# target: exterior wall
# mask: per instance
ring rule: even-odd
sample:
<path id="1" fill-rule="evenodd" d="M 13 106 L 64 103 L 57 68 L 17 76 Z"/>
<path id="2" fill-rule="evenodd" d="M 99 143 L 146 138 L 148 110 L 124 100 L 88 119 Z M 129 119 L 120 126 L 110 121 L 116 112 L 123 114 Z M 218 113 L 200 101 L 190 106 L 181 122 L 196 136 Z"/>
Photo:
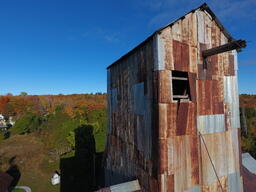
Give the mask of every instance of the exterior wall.
<path id="1" fill-rule="evenodd" d="M 159 153 L 161 162 L 158 171 L 159 191 L 172 191 L 176 192 L 191 191 L 216 191 L 220 190 L 220 186 L 212 165 L 209 158 L 211 158 L 224 191 L 242 191 L 242 185 L 240 175 L 240 154 L 239 137 L 240 131 L 239 106 L 237 82 L 237 56 L 235 51 L 228 52 L 212 56 L 207 59 L 208 61 L 207 70 L 203 69 L 203 60 L 201 56 L 201 51 L 229 42 L 215 22 L 208 13 L 200 10 L 188 14 L 183 18 L 162 30 L 157 39 L 159 58 L 153 75 L 157 77 L 159 98 L 157 98 L 159 118 L 159 142 L 161 143 Z M 191 100 L 178 102 L 172 99 L 172 70 L 188 72 L 189 85 L 191 94 Z"/>
<path id="2" fill-rule="evenodd" d="M 228 52 L 208 57 L 208 68 L 203 70 L 203 60 L 201 56 L 201 51 L 227 43 L 227 38 L 216 23 L 207 12 L 198 9 L 188 14 L 162 30 L 122 59 L 108 69 L 108 94 L 109 126 L 108 138 L 105 161 L 106 186 L 132 180 L 138 178 L 143 191 L 162 192 L 212 192 L 220 190 L 219 180 L 224 191 L 243 191 L 240 174 L 240 155 L 239 136 L 240 132 L 239 105 L 237 83 L 237 55 L 235 51 Z M 173 100 L 172 70 L 188 72 L 190 95 L 190 101 L 182 101 Z M 216 176 L 211 161 L 213 162 L 218 178 Z"/>
<path id="3" fill-rule="evenodd" d="M 152 117 L 154 112 L 153 107 L 153 84 L 154 50 L 153 40 L 149 40 L 149 41 L 129 56 L 119 62 L 108 70 L 108 103 L 109 127 L 105 161 L 105 185 L 108 186 L 132 180 L 138 178 L 141 186 L 144 190 L 149 191 L 151 179 L 153 174 L 153 162 L 158 156 L 153 155 L 155 150 L 153 144 L 155 136 L 153 130 L 153 121 Z"/>

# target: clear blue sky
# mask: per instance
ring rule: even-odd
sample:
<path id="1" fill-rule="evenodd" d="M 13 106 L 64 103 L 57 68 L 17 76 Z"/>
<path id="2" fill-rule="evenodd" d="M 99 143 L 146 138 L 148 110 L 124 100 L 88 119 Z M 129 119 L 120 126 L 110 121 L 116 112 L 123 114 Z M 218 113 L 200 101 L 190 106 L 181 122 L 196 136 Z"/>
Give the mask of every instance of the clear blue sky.
<path id="1" fill-rule="evenodd" d="M 95 0 L 91 1 L 79 0 L 0 0 L 0 65 L 1 69 L 0 82 L 0 94 L 12 93 L 18 94 L 23 91 L 33 94 L 66 94 L 77 93 L 106 92 L 106 67 L 139 43 L 157 29 L 202 4 L 201 0 L 145 0 L 141 1 L 135 0 L 124 1 L 120 0 Z M 207 2 L 220 19 L 223 24 L 234 37 L 248 40 L 248 47 L 239 56 L 239 85 L 240 93 L 256 93 L 256 0 L 211 0 Z"/>

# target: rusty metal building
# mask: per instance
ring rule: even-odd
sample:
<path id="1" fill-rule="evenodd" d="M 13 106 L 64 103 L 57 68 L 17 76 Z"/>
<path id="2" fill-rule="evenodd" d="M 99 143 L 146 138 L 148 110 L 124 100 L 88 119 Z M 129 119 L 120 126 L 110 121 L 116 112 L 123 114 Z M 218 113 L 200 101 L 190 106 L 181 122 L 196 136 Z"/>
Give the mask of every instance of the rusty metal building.
<path id="1" fill-rule="evenodd" d="M 237 81 L 237 50 L 245 46 L 235 40 L 226 30 L 215 15 L 207 5 L 203 4 L 198 8 L 191 11 L 177 20 L 158 30 L 132 50 L 108 67 L 108 101 L 109 129 L 104 161 L 105 171 L 105 185 L 107 186 L 138 179 L 143 191 L 160 192 L 209 192 L 221 191 L 238 192 L 243 191 L 243 186 L 241 172 L 240 132 L 239 103 Z"/>

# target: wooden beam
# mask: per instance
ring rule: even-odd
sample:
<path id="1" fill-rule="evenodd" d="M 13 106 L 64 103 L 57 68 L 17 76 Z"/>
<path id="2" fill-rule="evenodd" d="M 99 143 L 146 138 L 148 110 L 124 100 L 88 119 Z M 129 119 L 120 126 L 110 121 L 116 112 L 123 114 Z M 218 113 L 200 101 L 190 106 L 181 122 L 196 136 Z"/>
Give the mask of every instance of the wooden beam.
<path id="1" fill-rule="evenodd" d="M 233 50 L 241 51 L 241 49 L 246 47 L 246 41 L 244 40 L 235 40 L 233 41 L 232 41 L 226 44 L 216 47 L 202 51 L 202 54 L 203 58 L 207 58 L 209 56 L 215 55 L 221 53 Z"/>

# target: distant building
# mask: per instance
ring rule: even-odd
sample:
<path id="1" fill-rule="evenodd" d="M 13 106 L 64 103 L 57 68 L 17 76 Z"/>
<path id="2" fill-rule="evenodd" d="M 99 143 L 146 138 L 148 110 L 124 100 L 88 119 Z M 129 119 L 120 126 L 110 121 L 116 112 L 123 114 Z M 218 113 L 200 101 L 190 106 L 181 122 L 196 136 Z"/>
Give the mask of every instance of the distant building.
<path id="1" fill-rule="evenodd" d="M 238 192 L 243 191 L 242 177 L 240 172 L 241 162 L 241 156 L 239 140 L 240 132 L 239 103 L 237 81 L 237 51 L 246 46 L 246 42 L 241 40 L 235 40 L 227 31 L 207 5 L 205 4 L 188 13 L 177 20 L 158 30 L 135 48 L 108 67 L 108 103 L 109 127 L 104 161 L 105 171 L 105 185 L 109 186 L 137 179 L 143 191 L 158 192 L 212 192 L 221 191 Z"/>

